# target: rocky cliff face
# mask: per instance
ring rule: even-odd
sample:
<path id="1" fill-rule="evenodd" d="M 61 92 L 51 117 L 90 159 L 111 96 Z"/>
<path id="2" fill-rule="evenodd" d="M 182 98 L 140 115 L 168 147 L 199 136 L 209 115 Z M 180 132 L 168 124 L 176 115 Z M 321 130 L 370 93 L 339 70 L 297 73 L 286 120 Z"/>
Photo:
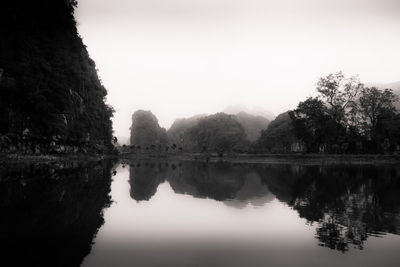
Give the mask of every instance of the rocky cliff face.
<path id="1" fill-rule="evenodd" d="M 39 1 L 19 0 L 5 0 L 0 3 L 0 135 L 0 148 L 7 151 L 42 152 L 70 152 L 80 148 L 104 148 L 111 145 L 112 127 L 111 118 L 113 109 L 105 104 L 106 91 L 98 77 L 95 64 L 88 54 L 86 47 L 78 34 L 73 13 L 77 3 L 73 0 L 43 0 Z"/>
<path id="2" fill-rule="evenodd" d="M 163 150 L 167 142 L 167 137 L 166 130 L 158 125 L 158 120 L 152 112 L 141 110 L 137 110 L 132 116 L 131 136 L 130 139 L 131 145 L 135 147 L 140 150 Z"/>

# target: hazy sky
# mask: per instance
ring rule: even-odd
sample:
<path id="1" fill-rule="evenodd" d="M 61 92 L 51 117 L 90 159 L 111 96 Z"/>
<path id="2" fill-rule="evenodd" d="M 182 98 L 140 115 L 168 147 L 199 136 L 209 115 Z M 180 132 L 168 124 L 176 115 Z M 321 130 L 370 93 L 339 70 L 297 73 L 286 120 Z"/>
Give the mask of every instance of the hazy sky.
<path id="1" fill-rule="evenodd" d="M 227 105 L 244 104 L 250 107 L 260 106 L 276 114 L 295 107 L 297 103 L 306 97 L 314 94 L 316 81 L 319 76 L 340 70 L 350 75 L 359 74 L 362 82 L 391 82 L 400 80 L 400 0 L 111 0 L 79 0 L 76 16 L 80 33 L 99 70 L 99 74 L 109 93 L 107 100 L 116 109 L 114 128 L 117 136 L 128 136 L 132 113 L 138 109 L 152 110 L 164 127 L 169 127 L 175 118 L 190 116 L 199 113 L 212 113 L 223 110 Z"/>

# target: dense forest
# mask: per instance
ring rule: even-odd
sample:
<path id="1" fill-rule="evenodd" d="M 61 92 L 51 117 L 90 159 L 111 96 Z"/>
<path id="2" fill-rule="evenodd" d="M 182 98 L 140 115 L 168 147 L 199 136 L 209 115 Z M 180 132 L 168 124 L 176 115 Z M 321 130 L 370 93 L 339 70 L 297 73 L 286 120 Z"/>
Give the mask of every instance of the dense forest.
<path id="1" fill-rule="evenodd" d="M 399 104 L 399 97 L 396 92 L 381 85 L 367 86 L 360 82 L 357 77 L 346 77 L 341 71 L 321 78 L 317 81 L 316 96 L 300 102 L 296 108 L 283 113 L 270 122 L 267 118 L 242 112 L 235 114 L 218 113 L 211 115 L 199 115 L 184 119 L 177 119 L 167 131 L 159 126 L 157 118 L 150 112 L 145 112 L 148 118 L 141 118 L 149 123 L 136 121 L 137 114 L 143 114 L 142 110 L 133 115 L 131 138 L 131 147 L 141 152 L 144 144 L 145 151 L 175 151 L 198 152 L 237 153 L 366 153 L 372 154 L 379 153 L 396 153 L 400 151 L 400 115 L 397 108 Z"/>
<path id="2" fill-rule="evenodd" d="M 94 61 L 89 57 L 86 47 L 78 33 L 74 16 L 74 10 L 77 4 L 76 0 L 43 0 L 39 1 L 19 0 L 3 0 L 0 4 L 0 150 L 8 152 L 38 153 L 51 152 L 105 151 L 111 147 L 113 109 L 104 103 L 107 93 L 99 78 Z"/>

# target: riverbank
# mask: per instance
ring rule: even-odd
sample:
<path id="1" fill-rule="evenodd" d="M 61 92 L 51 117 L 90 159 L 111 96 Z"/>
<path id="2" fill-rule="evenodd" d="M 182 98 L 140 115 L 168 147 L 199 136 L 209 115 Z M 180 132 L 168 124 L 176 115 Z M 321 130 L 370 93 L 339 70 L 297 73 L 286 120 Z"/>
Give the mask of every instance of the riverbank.
<path id="1" fill-rule="evenodd" d="M 364 154 L 282 154 L 226 154 L 221 157 L 216 154 L 189 153 L 175 154 L 154 154 L 150 153 L 144 154 L 119 154 L 120 159 L 133 160 L 159 159 L 172 160 L 214 162 L 218 162 L 249 163 L 283 164 L 293 164 L 293 163 L 305 165 L 312 164 L 400 164 L 400 155 Z"/>
<path id="2" fill-rule="evenodd" d="M 240 153 L 225 154 L 222 157 L 215 153 L 206 154 L 202 153 L 150 153 L 126 153 L 117 155 L 115 154 L 55 154 L 32 155 L 20 154 L 0 154 L 0 164 L 19 163 L 40 163 L 66 161 L 84 161 L 110 159 L 135 160 L 166 160 L 189 161 L 214 162 L 249 163 L 284 164 L 300 164 L 304 165 L 315 164 L 400 164 L 400 155 L 364 154 L 274 154 L 250 154 Z"/>
<path id="3" fill-rule="evenodd" d="M 113 159 L 117 159 L 119 155 L 109 154 L 68 154 L 43 154 L 35 155 L 25 154 L 21 154 L 15 153 L 17 154 L 0 154 L 0 164 L 21 163 L 47 163 L 65 161 L 88 161 L 92 160 Z"/>

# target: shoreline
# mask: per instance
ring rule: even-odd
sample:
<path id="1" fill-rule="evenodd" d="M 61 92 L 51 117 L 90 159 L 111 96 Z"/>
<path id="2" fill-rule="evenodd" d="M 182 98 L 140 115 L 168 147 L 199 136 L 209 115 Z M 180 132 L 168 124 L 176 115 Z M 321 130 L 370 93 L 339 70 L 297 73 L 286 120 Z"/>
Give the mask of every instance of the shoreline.
<path id="1" fill-rule="evenodd" d="M 64 155 L 49 154 L 33 155 L 13 153 L 14 154 L 0 154 L 0 164 L 6 164 L 41 163 L 63 162 L 64 161 L 88 161 L 108 159 L 118 159 L 118 155 L 104 154 L 106 155 L 86 154 L 62 154 Z"/>
<path id="2" fill-rule="evenodd" d="M 173 154 L 166 155 L 158 154 L 148 154 L 123 154 L 119 155 L 119 159 L 130 160 L 159 160 L 163 159 L 170 160 L 193 161 L 207 162 L 221 162 L 244 163 L 284 164 L 299 164 L 304 165 L 311 164 L 315 164 L 319 165 L 324 164 L 400 164 L 400 155 L 367 154 L 228 154 L 222 157 L 219 157 L 215 154 L 210 156 L 208 161 L 205 154 L 197 153 Z"/>
<path id="3" fill-rule="evenodd" d="M 55 155 L 51 154 L 35 155 L 16 154 L 0 154 L 0 164 L 25 163 L 46 163 L 66 161 L 84 161 L 109 159 L 132 160 L 173 160 L 184 161 L 215 162 L 250 163 L 281 164 L 299 164 L 303 165 L 312 164 L 400 164 L 400 155 L 366 154 L 287 154 L 227 154 L 220 158 L 217 154 L 208 154 L 208 161 L 207 160 L 207 154 L 197 153 L 167 154 L 154 154 L 150 153 L 134 154 L 106 154 L 102 155 L 94 154 L 73 154 Z"/>

